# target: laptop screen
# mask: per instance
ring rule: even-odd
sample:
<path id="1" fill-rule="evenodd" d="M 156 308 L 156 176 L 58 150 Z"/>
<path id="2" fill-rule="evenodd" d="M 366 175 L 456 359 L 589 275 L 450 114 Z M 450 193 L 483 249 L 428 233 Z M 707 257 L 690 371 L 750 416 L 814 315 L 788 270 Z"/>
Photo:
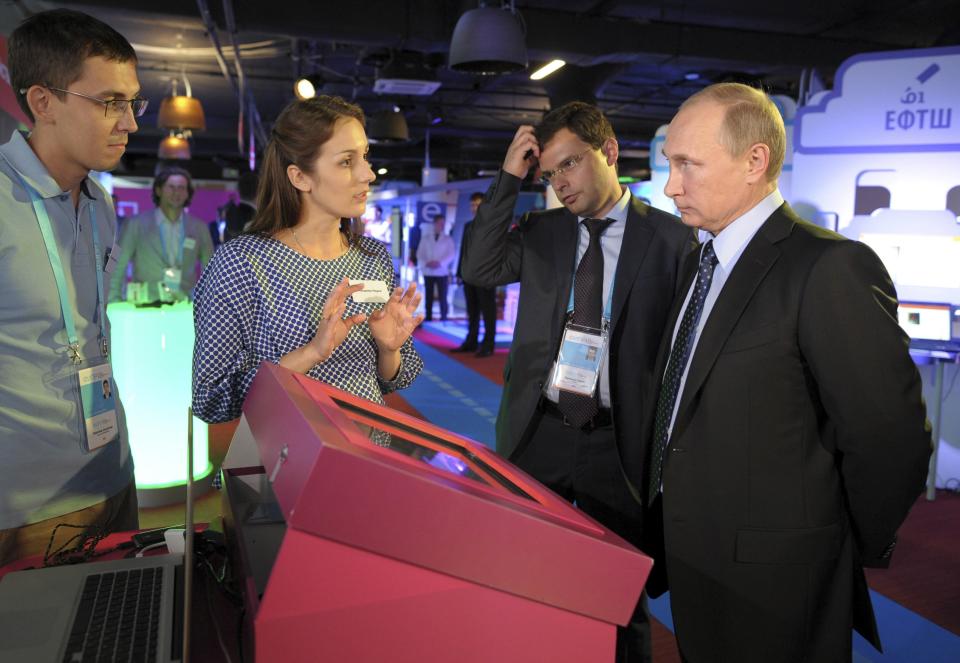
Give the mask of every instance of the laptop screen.
<path id="1" fill-rule="evenodd" d="M 952 322 L 952 308 L 950 304 L 942 303 L 926 303 L 900 302 L 898 310 L 898 322 L 912 340 L 926 340 L 947 341 L 951 340 Z"/>

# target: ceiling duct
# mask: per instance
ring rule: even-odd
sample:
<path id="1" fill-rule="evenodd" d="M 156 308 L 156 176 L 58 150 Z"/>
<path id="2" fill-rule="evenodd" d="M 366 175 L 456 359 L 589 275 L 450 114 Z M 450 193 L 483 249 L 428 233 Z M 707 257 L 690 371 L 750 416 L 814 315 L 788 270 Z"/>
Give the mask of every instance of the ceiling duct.
<path id="1" fill-rule="evenodd" d="M 378 94 L 426 96 L 432 95 L 441 85 L 433 71 L 424 65 L 422 56 L 418 54 L 403 53 L 396 54 L 382 66 L 378 68 L 373 91 Z"/>
<path id="2" fill-rule="evenodd" d="M 550 99 L 551 109 L 555 109 L 571 101 L 579 101 L 596 105 L 599 93 L 607 84 L 611 80 L 624 69 L 624 65 L 619 63 L 606 63 L 587 67 L 568 65 L 558 71 L 541 82 Z"/>

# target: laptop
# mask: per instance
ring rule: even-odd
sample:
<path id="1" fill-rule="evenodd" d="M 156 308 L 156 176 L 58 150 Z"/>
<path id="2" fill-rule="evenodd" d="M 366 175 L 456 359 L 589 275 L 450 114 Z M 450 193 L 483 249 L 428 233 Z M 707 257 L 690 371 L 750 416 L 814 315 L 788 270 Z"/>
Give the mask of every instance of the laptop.
<path id="1" fill-rule="evenodd" d="M 948 303 L 900 302 L 898 309 L 898 322 L 911 339 L 910 348 L 918 350 L 952 352 L 960 352 L 960 334 L 955 333 L 955 328 L 960 326 L 960 310 Z"/>
<path id="2" fill-rule="evenodd" d="M 169 554 L 28 570 L 9 573 L 0 580 L 0 661 L 7 663 L 89 663 L 114 662 L 187 663 L 185 643 L 189 643 L 190 603 L 193 561 L 193 472 L 192 411 L 188 428 L 188 470 L 184 554 Z"/>

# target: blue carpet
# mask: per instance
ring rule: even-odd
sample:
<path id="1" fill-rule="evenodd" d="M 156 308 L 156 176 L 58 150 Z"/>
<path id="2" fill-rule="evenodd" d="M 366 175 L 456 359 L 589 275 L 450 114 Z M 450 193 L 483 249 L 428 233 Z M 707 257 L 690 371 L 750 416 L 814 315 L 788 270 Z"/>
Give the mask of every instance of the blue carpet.
<path id="1" fill-rule="evenodd" d="M 871 597 L 875 611 L 884 653 L 879 653 L 859 635 L 854 636 L 854 662 L 859 663 L 863 662 L 876 663 L 955 663 L 960 660 L 960 637 L 936 625 L 897 603 L 871 590 Z"/>
<path id="2" fill-rule="evenodd" d="M 445 337 L 457 343 L 464 341 L 468 330 L 467 319 L 455 319 L 443 322 L 439 321 L 426 322 L 422 323 L 423 328 L 431 332 Z M 508 324 L 498 320 L 495 341 L 495 348 L 509 348 L 512 342 L 513 331 Z M 484 331 L 481 324 L 480 339 L 484 339 Z"/>
<path id="3" fill-rule="evenodd" d="M 871 590 L 871 596 L 885 653 L 879 653 L 858 634 L 854 633 L 853 650 L 853 663 L 957 663 L 960 659 L 960 637 L 936 625 L 913 612 Z M 670 607 L 669 594 L 649 601 L 651 614 L 672 632 L 674 631 Z"/>
<path id="4" fill-rule="evenodd" d="M 402 396 L 431 422 L 443 428 L 456 432 L 493 448 L 495 441 L 495 421 L 500 399 L 501 387 L 455 360 L 415 339 L 415 347 L 423 358 L 425 367 L 420 377 L 409 387 L 402 392 Z"/>

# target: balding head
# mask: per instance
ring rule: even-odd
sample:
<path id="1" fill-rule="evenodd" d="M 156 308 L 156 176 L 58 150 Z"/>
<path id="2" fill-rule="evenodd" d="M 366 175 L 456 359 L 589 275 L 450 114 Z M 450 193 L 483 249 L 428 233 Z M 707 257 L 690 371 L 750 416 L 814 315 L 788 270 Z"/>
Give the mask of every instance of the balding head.
<path id="1" fill-rule="evenodd" d="M 742 156 L 753 144 L 762 143 L 768 146 L 770 155 L 766 178 L 768 182 L 776 181 L 780 176 L 786 149 L 786 135 L 782 116 L 770 97 L 761 90 L 739 83 L 722 83 L 709 86 L 691 96 L 681 105 L 680 110 L 705 101 L 711 101 L 724 107 L 725 115 L 721 130 L 720 141 L 733 157 Z"/>

